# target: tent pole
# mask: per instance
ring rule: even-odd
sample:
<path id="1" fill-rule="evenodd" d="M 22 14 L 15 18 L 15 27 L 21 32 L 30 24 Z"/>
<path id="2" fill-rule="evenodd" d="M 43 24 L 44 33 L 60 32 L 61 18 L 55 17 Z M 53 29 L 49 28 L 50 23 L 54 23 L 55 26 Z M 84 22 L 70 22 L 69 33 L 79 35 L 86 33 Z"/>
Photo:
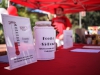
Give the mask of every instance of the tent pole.
<path id="1" fill-rule="evenodd" d="M 6 0 L 8 1 L 8 8 L 10 5 L 10 0 Z"/>
<path id="2" fill-rule="evenodd" d="M 81 12 L 79 12 L 79 28 L 82 28 L 81 19 Z"/>

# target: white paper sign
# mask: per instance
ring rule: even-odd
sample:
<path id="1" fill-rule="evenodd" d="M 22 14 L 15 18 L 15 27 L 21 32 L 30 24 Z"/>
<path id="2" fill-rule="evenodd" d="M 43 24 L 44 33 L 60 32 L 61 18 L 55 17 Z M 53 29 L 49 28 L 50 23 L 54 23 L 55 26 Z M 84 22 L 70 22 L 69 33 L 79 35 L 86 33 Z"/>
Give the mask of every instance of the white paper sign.
<path id="1" fill-rule="evenodd" d="M 100 30 L 98 30 L 97 34 L 100 35 Z"/>
<path id="2" fill-rule="evenodd" d="M 7 52 L 10 68 L 10 70 L 15 69 L 22 66 L 27 65 L 29 64 L 37 61 L 36 58 L 36 51 L 35 51 L 33 43 L 34 43 L 31 29 L 30 22 L 29 18 L 26 18 L 14 16 L 6 15 L 2 15 L 2 19 L 3 23 L 4 32 L 6 43 L 7 48 Z"/>
<path id="3" fill-rule="evenodd" d="M 91 44 L 92 42 L 92 38 L 90 37 L 88 37 L 86 42 L 88 43 L 86 44 Z"/>
<path id="4" fill-rule="evenodd" d="M 63 38 L 64 42 L 63 48 L 66 49 L 72 47 L 73 47 L 73 39 L 72 34 L 73 36 L 73 31 L 71 30 L 64 30 L 63 35 L 64 33 L 64 40 Z"/>
<path id="5" fill-rule="evenodd" d="M 54 28 L 52 27 L 36 27 L 34 28 L 35 36 L 35 48 L 37 52 L 37 60 L 50 60 L 55 58 L 55 38 L 56 34 Z"/>
<path id="6" fill-rule="evenodd" d="M 100 50 L 92 49 L 74 49 L 70 51 L 73 52 L 80 52 L 93 53 L 99 53 L 100 51 Z"/>

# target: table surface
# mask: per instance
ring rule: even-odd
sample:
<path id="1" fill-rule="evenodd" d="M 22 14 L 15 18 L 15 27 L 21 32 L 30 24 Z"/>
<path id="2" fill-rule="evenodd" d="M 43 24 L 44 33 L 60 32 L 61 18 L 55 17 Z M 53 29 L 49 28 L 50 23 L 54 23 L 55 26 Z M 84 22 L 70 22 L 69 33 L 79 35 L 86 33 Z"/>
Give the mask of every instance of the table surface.
<path id="1" fill-rule="evenodd" d="M 39 74 L 44 75 L 100 75 L 100 53 L 89 53 L 75 52 L 71 52 L 70 50 L 78 48 L 81 48 L 85 45 L 83 44 L 74 44 L 74 47 L 67 49 L 63 49 L 62 46 L 57 49 L 55 53 L 55 59 L 51 60 L 40 60 L 35 63 L 30 64 L 16 69 L 10 71 L 3 68 L 9 65 L 8 63 L 0 63 L 0 75 L 22 75 L 20 74 L 25 75 L 41 75 Z"/>

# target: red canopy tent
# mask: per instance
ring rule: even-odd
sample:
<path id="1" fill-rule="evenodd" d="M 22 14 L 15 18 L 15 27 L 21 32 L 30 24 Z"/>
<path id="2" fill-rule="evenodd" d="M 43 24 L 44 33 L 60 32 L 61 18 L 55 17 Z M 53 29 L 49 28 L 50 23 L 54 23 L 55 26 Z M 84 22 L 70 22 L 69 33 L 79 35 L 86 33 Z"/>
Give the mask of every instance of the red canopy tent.
<path id="1" fill-rule="evenodd" d="M 46 11 L 53 13 L 54 13 L 53 10 L 55 8 L 59 6 L 61 6 L 65 9 L 65 13 L 73 13 L 83 11 L 89 11 L 100 10 L 100 0 L 9 0 L 12 2 L 23 5 L 24 6 L 34 9 L 38 9 Z"/>

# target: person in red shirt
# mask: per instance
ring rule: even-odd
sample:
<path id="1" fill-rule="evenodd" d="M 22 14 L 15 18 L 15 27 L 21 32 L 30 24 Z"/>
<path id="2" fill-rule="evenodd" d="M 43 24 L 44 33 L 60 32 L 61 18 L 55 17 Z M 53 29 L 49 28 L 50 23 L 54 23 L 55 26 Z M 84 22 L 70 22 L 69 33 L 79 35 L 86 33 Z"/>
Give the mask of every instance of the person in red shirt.
<path id="1" fill-rule="evenodd" d="M 54 10 L 55 11 L 56 17 L 52 19 L 52 25 L 55 29 L 57 33 L 56 39 L 61 40 L 63 40 L 63 30 L 70 30 L 72 26 L 72 24 L 71 24 L 69 19 L 65 16 L 64 11 L 65 10 L 61 7 L 59 7 Z"/>

